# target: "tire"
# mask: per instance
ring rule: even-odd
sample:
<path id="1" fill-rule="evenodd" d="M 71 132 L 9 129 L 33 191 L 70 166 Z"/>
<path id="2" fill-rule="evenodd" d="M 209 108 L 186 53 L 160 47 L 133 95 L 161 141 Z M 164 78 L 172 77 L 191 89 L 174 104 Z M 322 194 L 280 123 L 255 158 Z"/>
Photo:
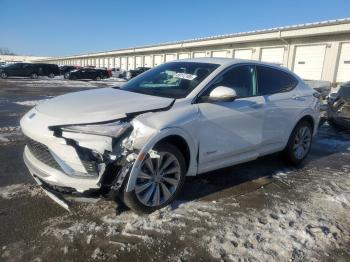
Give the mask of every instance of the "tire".
<path id="1" fill-rule="evenodd" d="M 297 166 L 301 164 L 302 162 L 307 156 L 311 148 L 312 141 L 313 137 L 313 128 L 311 124 L 305 120 L 300 121 L 293 130 L 288 141 L 288 143 L 283 153 L 284 153 L 286 159 L 289 163 Z"/>
<path id="2" fill-rule="evenodd" d="M 38 74 L 36 73 L 32 73 L 31 76 L 32 79 L 38 79 Z"/>
<path id="3" fill-rule="evenodd" d="M 55 74 L 53 73 L 51 73 L 47 76 L 50 78 L 54 78 L 55 76 Z"/>
<path id="4" fill-rule="evenodd" d="M 1 74 L 1 78 L 4 79 L 6 79 L 8 77 L 7 73 L 3 72 Z"/>
<path id="5" fill-rule="evenodd" d="M 99 77 L 98 75 L 95 79 L 96 81 L 100 81 L 101 79 L 100 75 Z"/>
<path id="6" fill-rule="evenodd" d="M 69 73 L 65 73 L 67 74 L 64 74 L 64 79 L 69 79 Z"/>
<path id="7" fill-rule="evenodd" d="M 139 172 L 135 185 L 135 189 L 130 192 L 125 192 L 125 185 L 124 187 L 121 196 L 123 202 L 131 209 L 137 213 L 142 214 L 148 214 L 153 212 L 166 206 L 175 200 L 182 190 L 184 185 L 186 169 L 185 159 L 177 147 L 171 144 L 165 143 L 155 147 L 155 151 L 163 157 L 159 158 L 151 158 L 147 156 L 140 166 L 144 173 Z M 153 164 L 158 162 L 160 167 L 170 161 L 170 163 L 164 168 L 160 168 L 162 173 L 157 175 L 148 175 L 148 178 L 146 172 L 150 173 L 148 168 L 147 168 L 149 161 L 153 162 L 152 167 L 159 171 L 159 168 Z M 140 189 L 149 183 L 153 184 L 140 191 Z M 149 195 L 149 200 L 142 201 L 141 199 L 147 199 L 147 195 Z M 170 173 L 173 170 L 177 170 L 179 172 Z M 178 184 L 174 187 L 174 181 Z M 148 201 L 148 205 L 144 203 Z M 163 174 L 167 172 L 169 174 Z"/>

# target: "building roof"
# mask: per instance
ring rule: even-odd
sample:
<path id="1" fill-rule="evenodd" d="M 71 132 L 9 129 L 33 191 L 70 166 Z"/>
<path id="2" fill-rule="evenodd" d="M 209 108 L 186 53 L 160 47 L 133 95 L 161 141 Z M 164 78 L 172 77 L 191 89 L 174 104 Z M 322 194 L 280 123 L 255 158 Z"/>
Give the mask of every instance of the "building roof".
<path id="1" fill-rule="evenodd" d="M 163 47 L 166 49 L 167 46 L 172 46 L 185 45 L 189 43 L 200 42 L 204 42 L 214 40 L 218 40 L 230 38 L 236 38 L 241 37 L 258 35 L 272 33 L 280 33 L 281 38 L 281 32 L 292 31 L 304 29 L 308 29 L 324 27 L 338 25 L 347 24 L 350 26 L 350 18 L 342 18 L 344 19 L 339 19 L 317 22 L 300 24 L 280 27 L 242 32 L 226 34 L 207 37 L 189 39 L 185 40 L 166 42 L 155 44 L 139 46 L 111 50 L 95 52 L 91 52 L 83 54 L 68 56 L 60 57 L 56 57 L 60 59 L 67 58 L 76 58 L 84 56 L 91 56 L 108 55 L 125 51 L 133 51 L 135 52 L 139 50 L 142 52 L 142 49 L 146 49 L 158 47 Z M 294 36 L 290 34 L 282 37 L 291 37 Z M 343 31 L 350 32 L 350 27 Z M 316 32 L 320 34 L 324 32 L 318 31 Z M 330 33 L 329 31 L 325 31 L 326 33 Z"/>

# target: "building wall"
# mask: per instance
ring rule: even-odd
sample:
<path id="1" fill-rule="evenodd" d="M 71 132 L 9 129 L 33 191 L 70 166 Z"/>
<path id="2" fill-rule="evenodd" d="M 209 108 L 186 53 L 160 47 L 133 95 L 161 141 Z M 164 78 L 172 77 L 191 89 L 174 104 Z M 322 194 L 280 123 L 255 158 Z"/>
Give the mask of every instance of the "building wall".
<path id="1" fill-rule="evenodd" d="M 172 43 L 167 44 L 98 53 L 51 59 L 45 59 L 47 61 L 61 65 L 66 64 L 73 64 L 87 66 L 108 67 L 106 68 L 119 67 L 125 70 L 133 69 L 137 66 L 155 66 L 165 62 L 183 58 L 202 57 L 226 57 L 233 58 L 237 57 L 255 60 L 264 60 L 277 63 L 301 74 L 313 80 L 323 80 L 335 83 L 341 80 L 345 81 L 346 75 L 350 75 L 350 60 L 344 50 L 350 50 L 346 44 L 350 42 L 350 20 L 337 24 L 318 23 L 319 25 L 304 28 L 304 27 L 289 28 L 281 30 L 272 29 L 265 32 L 249 33 L 217 38 L 214 37 L 206 39 Z M 319 53 L 315 52 L 320 49 Z M 339 74 L 338 70 L 342 70 Z"/>
<path id="2" fill-rule="evenodd" d="M 14 63 L 15 62 L 32 62 L 41 59 L 49 59 L 49 57 L 43 57 L 31 56 L 27 56 L 9 55 L 0 55 L 0 62 Z"/>

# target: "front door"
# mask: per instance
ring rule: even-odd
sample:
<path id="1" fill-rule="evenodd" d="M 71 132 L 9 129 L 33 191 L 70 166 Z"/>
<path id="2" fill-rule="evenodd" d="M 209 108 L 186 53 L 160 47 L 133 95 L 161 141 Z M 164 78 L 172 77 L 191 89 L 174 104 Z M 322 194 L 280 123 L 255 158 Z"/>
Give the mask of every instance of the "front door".
<path id="1" fill-rule="evenodd" d="M 258 157 L 257 148 L 262 141 L 265 102 L 263 97 L 258 95 L 257 90 L 255 66 L 245 65 L 236 66 L 223 73 L 215 83 L 204 92 L 203 97 L 209 96 L 210 92 L 217 86 L 223 86 L 232 88 L 236 91 L 238 98 L 232 102 L 200 102 L 198 105 L 201 117 L 199 136 L 199 173 L 204 172 L 242 162 Z"/>

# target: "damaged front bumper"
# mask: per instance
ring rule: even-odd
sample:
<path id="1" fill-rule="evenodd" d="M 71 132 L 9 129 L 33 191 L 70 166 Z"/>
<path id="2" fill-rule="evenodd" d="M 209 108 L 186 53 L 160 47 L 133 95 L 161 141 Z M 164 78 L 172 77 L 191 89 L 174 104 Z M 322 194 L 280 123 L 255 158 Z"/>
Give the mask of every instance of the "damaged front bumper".
<path id="1" fill-rule="evenodd" d="M 122 186 L 125 179 L 137 157 L 138 150 L 133 148 L 132 136 L 129 131 L 125 137 L 114 141 L 113 145 L 108 148 L 113 150 L 105 150 L 105 153 L 97 156 L 91 156 L 92 159 L 82 159 L 82 149 L 85 155 L 90 155 L 94 150 L 78 145 L 67 139 L 65 148 L 69 148 L 73 147 L 85 167 L 86 173 L 78 172 L 70 172 L 69 166 L 65 169 L 65 164 L 55 153 L 43 144 L 33 141 L 34 146 L 30 144 L 31 139 L 28 139 L 24 152 L 24 161 L 34 179 L 52 199 L 63 207 L 68 210 L 70 205 L 68 199 L 82 200 L 93 199 L 105 198 L 110 199 L 114 199 L 119 190 Z M 93 172 L 87 168 L 87 164 L 81 160 L 88 160 L 89 167 L 95 166 L 97 171 Z M 44 157 L 36 151 L 44 151 L 45 155 Z M 66 139 L 62 136 L 54 136 L 56 140 L 57 138 Z"/>
<path id="2" fill-rule="evenodd" d="M 100 193 L 100 188 L 96 179 L 84 179 L 82 182 L 82 179 L 69 177 L 64 173 L 60 171 L 50 167 L 39 161 L 33 156 L 27 146 L 26 146 L 24 151 L 23 158 L 26 165 L 30 173 L 39 186 L 40 186 L 48 196 L 61 206 L 67 210 L 68 210 L 72 203 L 69 201 L 74 199 L 79 201 L 90 202 L 95 202 L 99 199 Z M 69 183 L 70 187 L 65 186 Z M 64 180 L 64 183 L 60 182 Z"/>

